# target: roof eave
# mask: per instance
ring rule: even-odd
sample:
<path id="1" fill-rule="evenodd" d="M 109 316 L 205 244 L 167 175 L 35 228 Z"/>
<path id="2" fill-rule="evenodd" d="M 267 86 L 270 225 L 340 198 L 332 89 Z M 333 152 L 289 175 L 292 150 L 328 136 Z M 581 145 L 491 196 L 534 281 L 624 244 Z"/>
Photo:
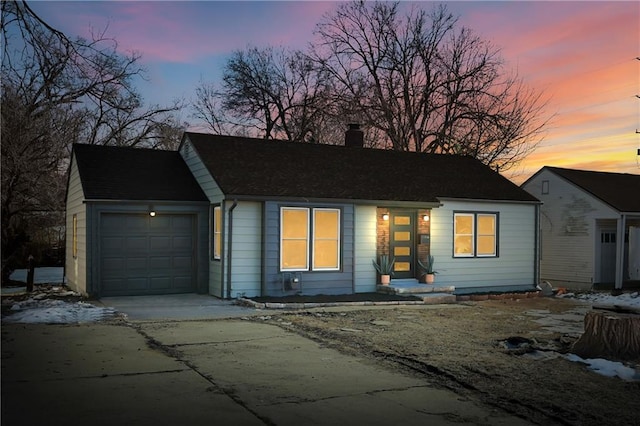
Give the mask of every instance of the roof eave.
<path id="1" fill-rule="evenodd" d="M 539 200 L 516 200 L 494 199 L 488 199 L 470 198 L 448 197 L 437 197 L 441 201 L 460 201 L 467 202 L 490 203 L 494 203 L 517 204 L 531 204 L 535 205 L 538 204 L 540 205 L 544 203 Z"/>
<path id="2" fill-rule="evenodd" d="M 92 198 L 83 199 L 83 203 L 92 203 L 109 204 L 113 203 L 122 204 L 145 204 L 168 205 L 208 205 L 211 203 L 207 200 L 170 200 L 152 199 L 148 200 L 146 199 L 142 200 L 120 199 Z"/>
<path id="3" fill-rule="evenodd" d="M 352 204 L 376 206 L 427 208 L 437 208 L 441 206 L 440 201 L 412 201 L 373 199 L 359 199 L 337 198 L 307 197 L 283 196 L 267 196 L 243 195 L 225 194 L 225 200 L 230 201 L 266 201 L 285 202 L 327 204 Z"/>

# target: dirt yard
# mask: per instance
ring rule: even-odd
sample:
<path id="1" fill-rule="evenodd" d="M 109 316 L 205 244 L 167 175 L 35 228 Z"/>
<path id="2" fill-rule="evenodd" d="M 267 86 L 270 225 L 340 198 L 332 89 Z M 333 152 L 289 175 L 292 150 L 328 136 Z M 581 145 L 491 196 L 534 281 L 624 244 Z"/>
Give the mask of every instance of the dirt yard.
<path id="1" fill-rule="evenodd" d="M 429 306 L 401 306 L 352 310 L 323 309 L 281 313 L 265 310 L 265 316 L 253 320 L 272 322 L 344 352 L 373 359 L 391 368 L 423 376 L 435 385 L 450 389 L 460 394 L 477 398 L 488 404 L 518 415 L 534 423 L 545 425 L 640 425 L 640 382 L 629 382 L 600 375 L 588 370 L 584 364 L 569 361 L 556 354 L 568 351 L 581 332 L 584 314 L 591 307 L 571 300 L 550 298 L 532 298 L 516 300 L 492 300 L 451 305 Z"/>

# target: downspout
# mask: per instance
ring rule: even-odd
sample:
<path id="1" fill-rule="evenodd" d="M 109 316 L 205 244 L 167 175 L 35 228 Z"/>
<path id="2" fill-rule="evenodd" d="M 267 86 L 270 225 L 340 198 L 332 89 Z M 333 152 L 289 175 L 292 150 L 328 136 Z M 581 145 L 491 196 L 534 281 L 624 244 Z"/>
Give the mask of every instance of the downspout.
<path id="1" fill-rule="evenodd" d="M 540 204 L 536 204 L 535 209 L 535 225 L 534 248 L 535 252 L 534 259 L 534 288 L 538 287 L 540 283 L 540 257 L 541 252 L 540 239 L 540 232 L 541 234 L 540 225 Z"/>
<path id="2" fill-rule="evenodd" d="M 226 298 L 229 299 L 231 298 L 231 280 L 232 252 L 233 230 L 233 210 L 237 207 L 238 203 L 236 199 L 234 199 L 233 203 L 229 209 L 228 214 L 228 223 L 227 256 L 227 291 Z"/>

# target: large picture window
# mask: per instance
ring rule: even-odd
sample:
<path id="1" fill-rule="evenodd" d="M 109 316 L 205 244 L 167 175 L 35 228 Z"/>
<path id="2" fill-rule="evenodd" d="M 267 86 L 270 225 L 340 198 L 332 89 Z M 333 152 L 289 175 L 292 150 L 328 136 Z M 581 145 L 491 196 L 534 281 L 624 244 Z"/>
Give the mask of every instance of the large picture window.
<path id="1" fill-rule="evenodd" d="M 498 253 L 497 249 L 498 233 L 497 229 L 498 213 L 464 213 L 454 213 L 454 257 L 496 257 Z"/>
<path id="2" fill-rule="evenodd" d="M 213 255 L 214 259 L 221 259 L 222 237 L 222 223 L 221 206 L 213 206 L 213 240 L 212 244 L 213 246 Z"/>
<path id="3" fill-rule="evenodd" d="M 308 271 L 339 270 L 340 266 L 340 210 L 336 209 L 320 208 L 313 209 L 292 207 L 282 207 L 281 211 L 280 258 L 280 269 L 284 271 Z"/>

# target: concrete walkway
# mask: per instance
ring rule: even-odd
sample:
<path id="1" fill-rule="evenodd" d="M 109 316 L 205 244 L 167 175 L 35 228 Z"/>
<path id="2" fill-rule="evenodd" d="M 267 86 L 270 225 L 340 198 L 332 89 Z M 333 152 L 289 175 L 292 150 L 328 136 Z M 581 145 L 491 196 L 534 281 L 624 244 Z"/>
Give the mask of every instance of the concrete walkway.
<path id="1" fill-rule="evenodd" d="M 2 425 L 46 424 L 51 425 L 85 424 L 93 426 L 118 424 L 141 425 L 173 424 L 180 425 L 393 425 L 523 425 L 528 423 L 445 390 L 434 388 L 424 379 L 390 371 L 366 360 L 346 355 L 273 325 L 237 319 L 218 321 L 148 322 L 70 325 L 2 325 Z"/>

